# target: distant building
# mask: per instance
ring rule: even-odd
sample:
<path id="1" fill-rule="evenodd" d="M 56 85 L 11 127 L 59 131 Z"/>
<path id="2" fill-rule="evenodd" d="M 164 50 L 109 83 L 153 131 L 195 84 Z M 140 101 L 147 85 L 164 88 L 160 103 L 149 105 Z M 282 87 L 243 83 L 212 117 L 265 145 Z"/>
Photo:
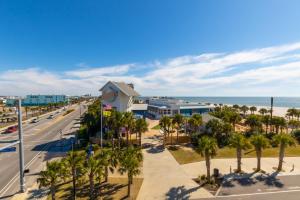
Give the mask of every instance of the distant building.
<path id="1" fill-rule="evenodd" d="M 127 84 L 123 82 L 118 82 L 108 81 L 99 91 L 103 92 L 101 97 L 104 104 L 107 104 L 118 111 L 123 112 L 132 111 L 134 101 L 135 97 L 140 96 L 134 89 L 134 88 L 133 84 Z"/>
<path id="2" fill-rule="evenodd" d="M 145 101 L 148 103 L 148 115 L 153 118 L 158 119 L 159 119 L 163 116 L 173 116 L 176 114 L 180 114 L 188 117 L 193 115 L 194 114 L 202 114 L 207 113 L 213 110 L 214 106 L 204 105 L 206 104 L 188 102 L 181 100 L 173 98 L 167 97 L 151 97 L 153 98 L 149 98 Z"/>
<path id="3" fill-rule="evenodd" d="M 22 106 L 36 106 L 47 105 L 51 103 L 67 103 L 68 100 L 67 99 L 66 95 L 28 95 L 23 99 L 22 100 Z M 14 106 L 16 103 L 16 99 L 7 99 L 6 101 L 6 105 L 9 106 Z"/>

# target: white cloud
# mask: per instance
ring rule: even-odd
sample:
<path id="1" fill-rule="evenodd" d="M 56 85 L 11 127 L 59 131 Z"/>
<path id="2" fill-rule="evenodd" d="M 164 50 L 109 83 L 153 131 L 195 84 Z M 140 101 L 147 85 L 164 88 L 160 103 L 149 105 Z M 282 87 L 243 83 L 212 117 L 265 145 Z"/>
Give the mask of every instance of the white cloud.
<path id="1" fill-rule="evenodd" d="M 39 68 L 29 68 L 22 70 L 13 70 L 3 71 L 0 75 L 0 93 L 4 95 L 24 95 L 30 93 L 51 93 L 82 94 L 87 93 L 98 94 L 98 90 L 105 82 L 109 80 L 129 82 L 133 82 L 140 93 L 144 95 L 167 95 L 180 96 L 187 95 L 192 96 L 219 95 L 250 95 L 254 96 L 261 95 L 274 95 L 278 96 L 283 95 L 295 96 L 294 89 L 294 84 L 299 83 L 300 73 L 300 43 L 293 43 L 284 45 L 243 51 L 230 53 L 208 53 L 197 55 L 189 55 L 163 60 L 156 60 L 149 62 L 150 64 L 137 63 L 103 67 L 92 67 L 88 66 L 84 63 L 80 63 L 76 69 L 68 71 L 57 73 L 46 71 Z"/>

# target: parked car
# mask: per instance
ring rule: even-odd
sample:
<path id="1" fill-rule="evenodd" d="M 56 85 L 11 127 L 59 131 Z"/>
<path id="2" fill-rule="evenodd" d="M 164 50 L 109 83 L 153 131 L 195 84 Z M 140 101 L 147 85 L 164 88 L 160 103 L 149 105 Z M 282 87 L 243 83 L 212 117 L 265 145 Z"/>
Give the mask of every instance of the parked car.
<path id="1" fill-rule="evenodd" d="M 18 126 L 10 126 L 12 127 L 8 127 L 5 132 L 6 133 L 12 133 L 18 130 Z"/>
<path id="2" fill-rule="evenodd" d="M 53 119 L 54 117 L 54 115 L 52 114 L 48 116 L 47 119 Z"/>
<path id="3" fill-rule="evenodd" d="M 39 119 L 35 118 L 30 122 L 33 123 L 37 123 L 39 121 L 37 120 Z"/>

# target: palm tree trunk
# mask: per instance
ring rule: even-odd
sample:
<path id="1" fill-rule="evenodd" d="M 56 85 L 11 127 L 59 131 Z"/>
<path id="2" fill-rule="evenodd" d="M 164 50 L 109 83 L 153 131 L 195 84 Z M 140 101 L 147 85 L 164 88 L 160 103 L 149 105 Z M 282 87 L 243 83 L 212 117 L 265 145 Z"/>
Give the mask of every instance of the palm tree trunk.
<path id="1" fill-rule="evenodd" d="M 142 141 L 141 136 L 143 134 L 139 133 L 139 143 L 140 147 L 142 146 L 142 142 L 141 139 Z"/>
<path id="2" fill-rule="evenodd" d="M 179 142 L 179 133 L 178 132 L 179 132 L 177 128 L 177 139 L 176 143 L 178 144 Z"/>
<path id="3" fill-rule="evenodd" d="M 94 178 L 92 174 L 90 174 L 89 177 L 90 181 L 89 179 L 90 183 L 90 199 L 93 200 L 94 198 L 94 182 L 93 178 Z"/>
<path id="4" fill-rule="evenodd" d="M 209 183 L 211 179 L 210 176 L 211 176 L 210 173 L 210 157 L 208 153 L 205 153 L 206 166 L 207 172 L 207 179 Z"/>
<path id="5" fill-rule="evenodd" d="M 128 174 L 128 191 L 127 196 L 130 197 L 131 189 L 131 178 Z"/>
<path id="6" fill-rule="evenodd" d="M 129 145 L 129 132 L 130 131 L 126 130 L 126 138 L 127 148 Z"/>
<path id="7" fill-rule="evenodd" d="M 241 149 L 239 148 L 237 148 L 237 171 L 238 173 L 241 172 Z"/>
<path id="8" fill-rule="evenodd" d="M 285 149 L 283 144 L 280 144 L 280 148 L 279 159 L 278 169 L 276 170 L 281 171 L 282 170 L 284 155 L 284 151 Z"/>
<path id="9" fill-rule="evenodd" d="M 75 175 L 76 177 L 76 173 L 75 169 L 72 169 L 72 178 L 73 190 L 72 194 L 73 196 L 73 200 L 77 199 L 76 198 L 76 180 Z"/>
<path id="10" fill-rule="evenodd" d="M 108 166 L 105 166 L 105 182 L 109 181 L 108 180 Z"/>
<path id="11" fill-rule="evenodd" d="M 50 191 L 51 189 L 51 196 L 52 200 L 55 200 L 55 186 L 51 186 Z"/>
<path id="12" fill-rule="evenodd" d="M 170 136 L 171 134 L 171 145 L 173 145 L 173 139 L 172 141 L 173 136 L 172 138 L 173 132 L 171 132 Z"/>
<path id="13" fill-rule="evenodd" d="M 261 169 L 261 152 L 262 154 L 261 149 L 257 148 L 256 150 L 257 160 L 257 171 L 260 171 Z"/>

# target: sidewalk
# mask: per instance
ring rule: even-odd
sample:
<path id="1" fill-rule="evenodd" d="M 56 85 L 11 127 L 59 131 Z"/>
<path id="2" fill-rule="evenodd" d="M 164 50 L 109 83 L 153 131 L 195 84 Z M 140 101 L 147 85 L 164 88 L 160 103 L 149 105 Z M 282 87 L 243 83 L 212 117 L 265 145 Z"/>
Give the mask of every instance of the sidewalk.
<path id="1" fill-rule="evenodd" d="M 232 171 L 233 172 L 237 167 L 237 159 L 211 159 L 211 172 L 214 168 L 218 168 L 221 174 L 230 174 L 230 166 Z M 278 176 L 285 175 L 300 175 L 300 157 L 285 157 L 283 167 L 284 171 L 279 173 L 278 172 Z M 198 162 L 186 164 L 180 166 L 182 170 L 186 172 L 190 178 L 195 178 L 201 175 L 206 173 L 205 161 L 200 161 L 202 162 Z M 262 158 L 261 163 L 261 169 L 265 171 L 270 174 L 276 172 L 276 168 L 278 165 L 278 157 L 274 158 Z M 247 173 L 253 173 L 256 167 L 257 163 L 257 158 L 242 158 L 242 170 Z"/>
<path id="2" fill-rule="evenodd" d="M 140 190 L 137 199 L 141 200 L 160 199 L 190 199 L 207 198 L 212 196 L 209 192 L 202 188 L 200 188 L 198 184 L 192 180 L 189 176 L 180 166 L 176 161 L 168 150 L 163 149 L 160 141 L 159 134 L 158 130 L 152 130 L 151 128 L 157 124 L 157 122 L 149 121 L 149 131 L 145 135 L 142 140 L 143 144 L 147 143 L 153 146 L 148 149 L 144 149 L 143 152 L 144 157 L 143 168 L 144 180 Z"/>

